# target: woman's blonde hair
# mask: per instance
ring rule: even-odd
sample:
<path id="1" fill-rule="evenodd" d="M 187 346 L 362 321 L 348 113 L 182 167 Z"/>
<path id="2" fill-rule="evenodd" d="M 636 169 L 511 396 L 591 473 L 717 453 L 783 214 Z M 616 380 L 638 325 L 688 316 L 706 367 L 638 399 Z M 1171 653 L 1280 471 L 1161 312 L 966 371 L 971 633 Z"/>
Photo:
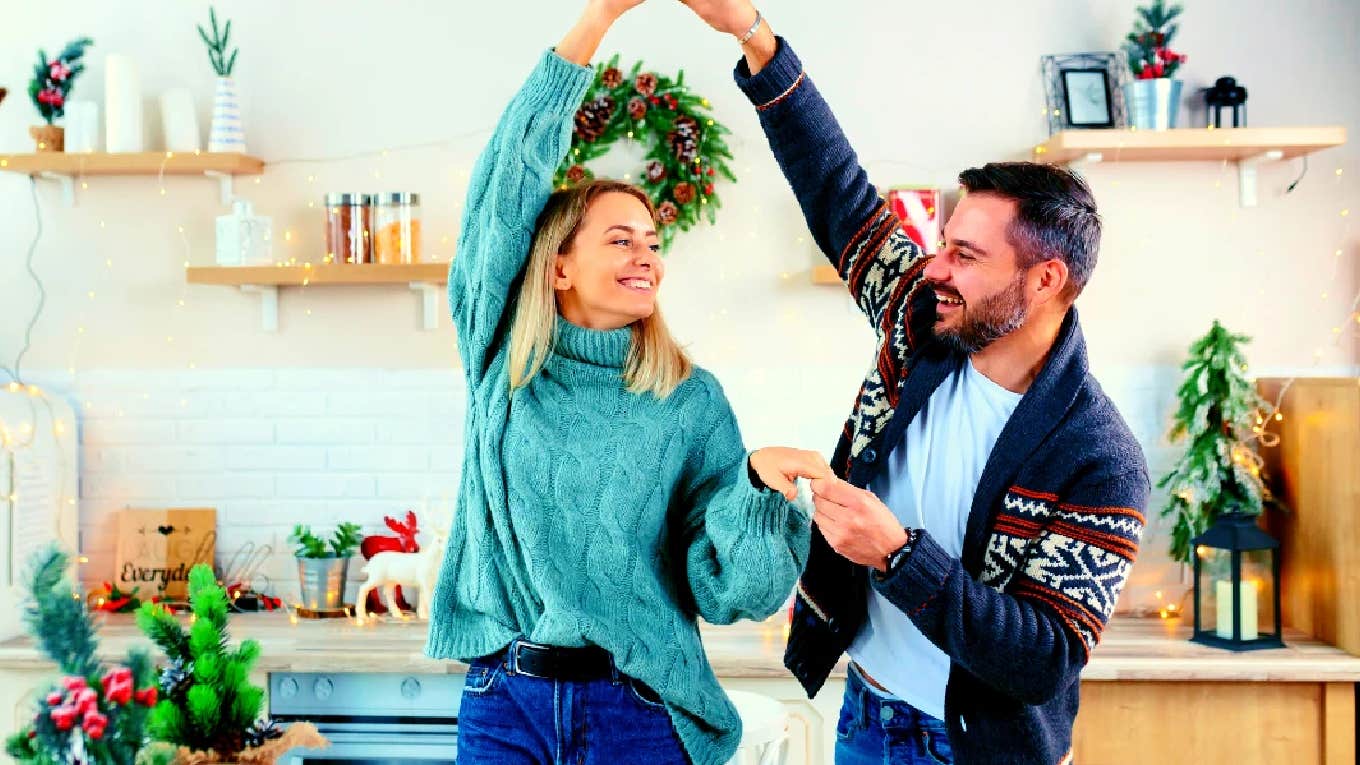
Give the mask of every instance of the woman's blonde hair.
<path id="1" fill-rule="evenodd" d="M 609 180 L 595 180 L 573 188 L 553 192 L 538 219 L 523 280 L 518 292 L 510 336 L 509 374 L 512 390 L 526 386 L 539 371 L 554 347 L 558 310 L 553 282 L 557 255 L 569 252 L 592 202 L 606 193 L 626 193 L 644 203 L 655 222 L 656 212 L 647 194 L 635 185 Z M 652 393 L 659 398 L 665 398 L 692 373 L 692 362 L 670 333 L 658 307 L 651 315 L 632 323 L 632 341 L 623 373 L 627 389 L 634 393 Z"/>

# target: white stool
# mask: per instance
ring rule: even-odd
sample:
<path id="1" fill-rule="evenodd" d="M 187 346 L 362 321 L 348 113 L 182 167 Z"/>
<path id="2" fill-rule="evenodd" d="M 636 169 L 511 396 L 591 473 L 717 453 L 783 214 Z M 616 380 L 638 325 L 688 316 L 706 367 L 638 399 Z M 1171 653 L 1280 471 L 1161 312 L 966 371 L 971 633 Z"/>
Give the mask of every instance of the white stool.
<path id="1" fill-rule="evenodd" d="M 727 765 L 784 765 L 787 759 L 788 737 L 788 715 L 781 703 L 771 698 L 756 693 L 728 690 L 727 694 L 737 709 L 743 724 L 743 733 L 738 750 Z"/>

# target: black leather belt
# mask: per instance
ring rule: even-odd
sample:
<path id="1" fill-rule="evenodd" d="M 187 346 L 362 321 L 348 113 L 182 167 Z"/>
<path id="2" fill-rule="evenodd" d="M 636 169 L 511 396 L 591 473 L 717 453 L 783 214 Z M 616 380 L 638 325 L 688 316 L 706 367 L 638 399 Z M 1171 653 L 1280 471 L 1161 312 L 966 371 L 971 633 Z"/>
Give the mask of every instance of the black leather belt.
<path id="1" fill-rule="evenodd" d="M 506 649 L 506 664 L 511 673 L 546 679 L 576 682 L 582 682 L 615 676 L 616 672 L 611 654 L 598 646 L 573 647 L 569 648 L 543 645 L 515 639 Z"/>

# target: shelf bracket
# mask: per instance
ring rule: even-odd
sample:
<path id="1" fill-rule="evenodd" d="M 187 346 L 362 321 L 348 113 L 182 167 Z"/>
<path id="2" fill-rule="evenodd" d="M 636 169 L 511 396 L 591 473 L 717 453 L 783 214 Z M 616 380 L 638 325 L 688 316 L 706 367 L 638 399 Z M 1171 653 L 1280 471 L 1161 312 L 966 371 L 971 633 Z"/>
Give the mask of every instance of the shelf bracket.
<path id="1" fill-rule="evenodd" d="M 278 332 L 278 287 L 273 285 L 240 285 L 241 292 L 259 294 L 261 302 L 261 323 L 262 331 L 270 333 Z"/>
<path id="2" fill-rule="evenodd" d="M 229 173 L 225 173 L 213 170 L 205 170 L 204 175 L 210 177 L 215 177 L 219 182 L 221 204 L 225 206 L 230 206 L 234 200 L 233 185 L 233 176 Z"/>
<path id="3" fill-rule="evenodd" d="M 422 312 L 422 325 L 424 330 L 429 331 L 438 329 L 439 299 L 443 293 L 442 285 L 429 282 L 410 282 L 409 286 L 411 290 L 420 293 Z"/>
<path id="4" fill-rule="evenodd" d="M 1279 150 L 1269 150 L 1259 155 L 1242 159 L 1237 162 L 1239 182 L 1239 203 L 1241 207 L 1255 207 L 1258 203 L 1257 181 L 1258 177 L 1258 165 L 1266 161 L 1277 161 L 1283 158 L 1283 152 Z"/>
<path id="5" fill-rule="evenodd" d="M 71 175 L 49 171 L 42 171 L 37 174 L 41 179 L 56 181 L 61 187 L 63 203 L 68 207 L 73 207 L 75 203 L 74 179 Z"/>

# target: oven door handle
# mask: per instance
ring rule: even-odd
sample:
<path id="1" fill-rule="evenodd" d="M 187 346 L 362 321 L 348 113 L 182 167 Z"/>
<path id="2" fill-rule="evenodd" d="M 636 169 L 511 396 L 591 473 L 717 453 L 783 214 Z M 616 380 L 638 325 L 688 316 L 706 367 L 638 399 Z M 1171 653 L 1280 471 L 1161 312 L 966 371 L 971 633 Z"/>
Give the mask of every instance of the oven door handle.
<path id="1" fill-rule="evenodd" d="M 346 731 L 322 730 L 322 734 L 331 743 L 329 747 L 292 749 L 279 759 L 280 765 L 303 765 L 310 759 L 401 762 L 455 763 L 457 733 L 432 733 L 414 734 L 397 730 L 375 731 Z"/>

